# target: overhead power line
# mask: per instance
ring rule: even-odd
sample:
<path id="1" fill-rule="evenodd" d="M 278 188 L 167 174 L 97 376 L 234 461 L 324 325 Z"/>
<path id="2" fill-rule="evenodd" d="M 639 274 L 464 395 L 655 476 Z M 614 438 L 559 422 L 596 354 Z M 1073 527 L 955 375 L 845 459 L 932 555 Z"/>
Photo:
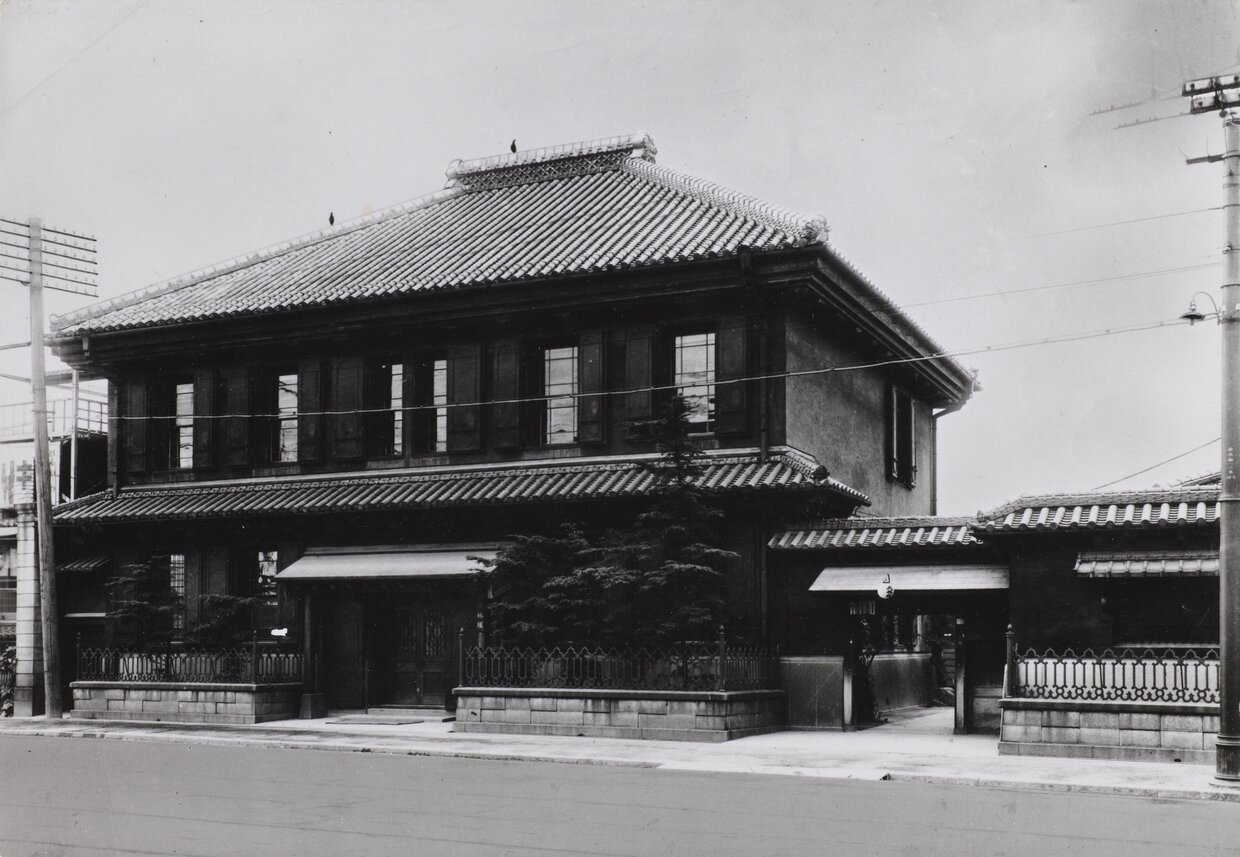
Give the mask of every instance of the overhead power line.
<path id="1" fill-rule="evenodd" d="M 1158 220 L 1206 212 L 1222 210 L 1222 206 L 1195 209 L 1123 220 L 1107 222 L 1047 232 L 1035 233 L 1035 237 L 1045 237 L 1131 224 Z"/>
<path id="2" fill-rule="evenodd" d="M 1063 288 L 1091 285 L 1213 268 L 1221 267 L 1223 263 L 1215 262 L 1157 270 L 1138 272 L 1086 280 L 1072 281 L 1016 289 L 996 291 L 971 295 L 963 295 L 902 304 L 902 308 L 909 308 L 955 302 L 1028 293 Z"/>
<path id="3" fill-rule="evenodd" d="M 1090 340 L 1116 335 L 1187 325 L 1188 321 L 1177 319 L 1052 337 L 975 347 L 951 352 L 945 351 L 913 357 L 754 375 L 739 378 L 713 381 L 713 386 L 719 387 L 750 382 L 806 377 L 865 370 L 1005 351 L 1037 346 Z M 330 416 L 420 412 L 486 405 L 537 403 L 559 400 L 673 391 L 702 384 L 683 383 L 644 386 L 619 389 L 446 403 L 333 410 L 298 411 L 296 416 Z M 279 414 L 267 412 L 242 414 L 193 414 L 192 419 L 220 420 L 229 419 L 278 419 Z M 162 414 L 141 416 L 116 416 L 117 420 L 169 420 L 186 419 L 185 415 Z"/>
<path id="4" fill-rule="evenodd" d="M 1145 468 L 1099 486 L 1091 490 L 1098 491 L 1137 476 L 1142 475 L 1164 465 L 1180 459 L 1206 448 L 1220 441 L 1222 437 L 1217 437 L 1191 449 L 1171 457 Z"/>

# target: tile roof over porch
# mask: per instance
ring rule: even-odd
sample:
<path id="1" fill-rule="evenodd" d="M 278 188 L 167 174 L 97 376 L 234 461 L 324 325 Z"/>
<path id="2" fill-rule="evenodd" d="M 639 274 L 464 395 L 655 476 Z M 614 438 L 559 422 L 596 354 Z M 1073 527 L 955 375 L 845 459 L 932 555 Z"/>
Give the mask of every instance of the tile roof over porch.
<path id="1" fill-rule="evenodd" d="M 122 488 L 116 495 L 104 492 L 61 505 L 55 511 L 55 521 L 61 524 L 322 513 L 476 506 L 646 496 L 659 491 L 659 478 L 642 466 L 658 456 L 642 456 L 630 458 L 566 459 L 464 467 L 435 467 L 334 476 L 284 477 Z M 824 492 L 854 506 L 869 505 L 867 495 L 828 476 L 820 463 L 798 450 L 777 446 L 765 458 L 756 450 L 732 450 L 707 454 L 695 484 L 712 493 Z"/>

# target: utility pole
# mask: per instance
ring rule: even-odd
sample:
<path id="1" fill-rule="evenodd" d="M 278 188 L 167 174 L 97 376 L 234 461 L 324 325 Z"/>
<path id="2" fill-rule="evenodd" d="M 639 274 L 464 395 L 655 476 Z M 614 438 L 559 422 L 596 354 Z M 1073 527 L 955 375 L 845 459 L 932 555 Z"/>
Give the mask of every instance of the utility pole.
<path id="1" fill-rule="evenodd" d="M 0 218 L 0 277 L 25 282 L 29 290 L 32 409 L 35 469 L 35 493 L 38 576 L 45 715 L 59 720 L 63 713 L 60 674 L 60 656 L 52 510 L 52 489 L 43 329 L 45 322 L 43 294 L 45 277 L 57 282 L 47 288 L 95 297 L 95 251 L 93 238 L 59 230 L 45 230 L 40 219 L 31 217 L 26 224 Z"/>
<path id="2" fill-rule="evenodd" d="M 1240 781 L 1240 115 L 1233 111 L 1240 106 L 1240 76 L 1228 75 L 1192 81 L 1183 85 L 1183 95 L 1190 98 L 1190 113 L 1220 112 L 1224 121 L 1226 177 L 1224 183 L 1224 205 L 1226 221 L 1225 269 L 1221 306 L 1218 316 L 1222 342 L 1221 473 L 1218 517 L 1220 528 L 1219 586 L 1220 610 L 1220 724 L 1216 742 L 1216 779 L 1231 782 Z"/>
<path id="3" fill-rule="evenodd" d="M 59 719 L 63 712 L 60 685 L 59 643 L 51 495 L 51 477 L 43 329 L 44 321 L 42 241 L 41 222 L 37 217 L 29 220 L 29 287 L 31 359 L 31 383 L 33 399 L 33 435 L 34 439 L 36 520 L 38 544 L 39 582 L 43 652 L 45 713 L 50 718 Z"/>

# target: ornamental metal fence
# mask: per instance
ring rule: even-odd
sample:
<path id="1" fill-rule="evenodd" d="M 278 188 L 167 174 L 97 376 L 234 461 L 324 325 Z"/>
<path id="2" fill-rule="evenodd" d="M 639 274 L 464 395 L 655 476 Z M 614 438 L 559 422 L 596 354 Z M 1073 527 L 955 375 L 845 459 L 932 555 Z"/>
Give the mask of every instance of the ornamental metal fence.
<path id="1" fill-rule="evenodd" d="M 543 649 L 494 647 L 465 649 L 462 654 L 461 686 L 516 688 L 560 688 L 614 690 L 720 691 L 774 689 L 779 688 L 779 671 L 777 655 L 762 647 L 704 643 L 676 645 L 663 649 L 610 649 L 579 647 Z"/>
<path id="2" fill-rule="evenodd" d="M 81 681 L 174 682 L 185 683 L 298 683 L 303 681 L 303 657 L 301 652 L 267 646 L 251 645 L 231 647 L 177 647 L 164 650 L 137 650 L 121 648 L 78 648 L 76 678 Z"/>
<path id="3" fill-rule="evenodd" d="M 1070 649 L 1059 653 L 1049 650 L 1040 653 L 1031 649 L 1020 655 L 1010 644 L 1005 690 L 1005 696 L 1041 699 L 1101 701 L 1219 703 L 1219 653 L 1215 648 L 1106 649 L 1097 654 L 1088 648 L 1079 654 Z"/>

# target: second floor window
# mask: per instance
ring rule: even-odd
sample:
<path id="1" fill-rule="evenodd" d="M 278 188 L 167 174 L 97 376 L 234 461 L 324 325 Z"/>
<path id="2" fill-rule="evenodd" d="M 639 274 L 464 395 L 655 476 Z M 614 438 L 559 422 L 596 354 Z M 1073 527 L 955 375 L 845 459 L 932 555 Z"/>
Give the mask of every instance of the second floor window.
<path id="1" fill-rule="evenodd" d="M 298 378 L 297 372 L 281 372 L 276 377 L 275 416 L 275 435 L 273 441 L 272 460 L 278 462 L 295 462 L 298 458 Z"/>
<path id="2" fill-rule="evenodd" d="M 674 366 L 673 383 L 678 394 L 684 398 L 687 407 L 689 428 L 691 432 L 709 432 L 714 430 L 715 418 L 715 332 L 678 335 L 674 341 Z"/>
<path id="3" fill-rule="evenodd" d="M 911 487 L 915 485 L 917 470 L 915 436 L 916 414 L 916 403 L 912 396 L 899 388 L 891 387 L 891 402 L 888 425 L 889 476 L 893 479 Z"/>
<path id="4" fill-rule="evenodd" d="M 446 357 L 436 355 L 424 358 L 415 365 L 413 381 L 413 395 L 415 407 L 412 411 L 413 428 L 411 444 L 414 452 L 422 454 L 447 451 L 448 411 L 448 369 Z"/>
<path id="5" fill-rule="evenodd" d="M 380 456 L 398 456 L 404 453 L 405 401 L 405 364 L 394 361 L 384 361 L 373 366 L 368 379 L 367 406 L 371 437 L 368 444 L 373 454 Z"/>
<path id="6" fill-rule="evenodd" d="M 174 419 L 172 465 L 176 468 L 185 469 L 193 467 L 194 419 L 194 386 L 192 382 L 184 382 L 175 384 L 175 415 Z"/>
<path id="7" fill-rule="evenodd" d="M 542 443 L 547 444 L 558 444 L 573 443 L 577 441 L 578 350 L 576 346 L 542 348 L 542 394 L 545 398 L 542 425 Z"/>

